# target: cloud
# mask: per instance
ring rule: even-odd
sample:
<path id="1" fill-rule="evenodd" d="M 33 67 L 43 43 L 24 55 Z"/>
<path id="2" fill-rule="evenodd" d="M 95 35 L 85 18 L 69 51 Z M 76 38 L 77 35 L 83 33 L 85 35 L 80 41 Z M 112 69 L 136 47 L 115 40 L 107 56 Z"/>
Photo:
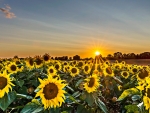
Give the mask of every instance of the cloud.
<path id="1" fill-rule="evenodd" d="M 0 8 L 0 12 L 1 10 L 5 15 L 5 17 L 11 19 L 11 18 L 15 18 L 16 17 L 14 13 L 10 12 L 11 8 L 9 5 L 6 5 L 6 8 Z"/>

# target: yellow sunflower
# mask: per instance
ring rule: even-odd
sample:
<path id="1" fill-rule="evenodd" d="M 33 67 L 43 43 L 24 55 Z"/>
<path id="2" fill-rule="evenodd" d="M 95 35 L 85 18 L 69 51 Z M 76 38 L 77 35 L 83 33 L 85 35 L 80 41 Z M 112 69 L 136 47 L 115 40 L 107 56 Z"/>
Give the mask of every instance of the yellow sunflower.
<path id="1" fill-rule="evenodd" d="M 121 74 L 122 77 L 126 79 L 129 77 L 129 72 L 127 71 L 122 71 Z"/>
<path id="2" fill-rule="evenodd" d="M 149 110 L 149 113 L 150 113 L 150 98 L 146 96 L 143 97 L 143 102 L 146 110 Z"/>
<path id="3" fill-rule="evenodd" d="M 26 65 L 29 69 L 33 69 L 34 67 L 34 62 L 33 58 L 30 57 L 25 60 Z"/>
<path id="4" fill-rule="evenodd" d="M 141 91 L 143 91 L 145 89 L 146 83 L 143 79 L 142 81 L 138 81 L 138 86 L 135 87 Z"/>
<path id="5" fill-rule="evenodd" d="M 140 80 L 145 80 L 148 76 L 149 78 L 150 72 L 149 71 L 145 69 L 143 69 L 139 70 L 139 72 L 137 74 L 137 79 Z"/>
<path id="6" fill-rule="evenodd" d="M 10 74 L 7 75 L 6 72 L 3 72 L 3 74 L 0 73 L 0 98 L 2 98 L 5 94 L 6 93 L 10 92 L 9 91 L 10 88 L 12 91 L 12 87 L 10 86 L 14 86 L 14 84 L 10 82 L 13 81 L 9 78 Z"/>
<path id="7" fill-rule="evenodd" d="M 54 66 L 57 71 L 60 71 L 62 67 L 60 61 L 58 64 L 57 62 Z"/>
<path id="8" fill-rule="evenodd" d="M 50 55 L 46 53 L 42 56 L 42 58 L 45 63 L 49 63 L 50 59 Z"/>
<path id="9" fill-rule="evenodd" d="M 53 66 L 49 66 L 47 70 L 47 73 L 50 75 L 54 75 L 58 72 L 57 71 Z"/>
<path id="10" fill-rule="evenodd" d="M 17 65 L 13 62 L 9 62 L 11 63 L 5 68 L 9 71 L 8 72 L 12 74 L 13 73 L 17 73 L 18 69 Z"/>
<path id="11" fill-rule="evenodd" d="M 83 85 L 85 89 L 88 93 L 91 93 L 97 90 L 98 87 L 100 86 L 99 79 L 96 74 L 92 74 L 94 75 L 90 76 L 84 80 L 86 81 Z"/>
<path id="12" fill-rule="evenodd" d="M 83 71 L 85 74 L 89 74 L 91 70 L 90 66 L 87 64 L 83 66 Z"/>
<path id="13" fill-rule="evenodd" d="M 0 71 L 1 73 L 4 68 L 4 65 L 0 63 Z"/>
<path id="14" fill-rule="evenodd" d="M 77 64 L 78 67 L 82 68 L 84 66 L 84 62 L 83 61 L 79 61 Z"/>
<path id="15" fill-rule="evenodd" d="M 70 74 L 73 78 L 74 77 L 79 74 L 79 69 L 76 67 L 70 67 Z"/>
<path id="16" fill-rule="evenodd" d="M 114 76 L 114 73 L 111 67 L 110 66 L 106 66 L 103 70 L 103 72 L 105 76 L 109 75 L 110 76 Z"/>
<path id="17" fill-rule="evenodd" d="M 59 107 L 61 106 L 65 99 L 65 95 L 64 94 L 66 93 L 65 90 L 62 89 L 68 84 L 63 83 L 61 83 L 65 81 L 59 79 L 59 80 L 55 78 L 51 77 L 53 76 L 48 76 L 48 78 L 43 80 L 42 81 L 39 77 L 40 85 L 37 87 L 40 89 L 37 93 L 35 97 L 36 97 L 40 96 L 41 100 L 41 101 L 44 105 L 44 109 L 54 108 Z"/>
<path id="18" fill-rule="evenodd" d="M 35 64 L 36 68 L 40 68 L 43 64 L 43 60 L 40 56 L 36 56 L 35 59 Z"/>
<path id="19" fill-rule="evenodd" d="M 137 66 L 135 65 L 131 67 L 130 70 L 130 71 L 132 74 L 136 74 L 139 70 Z"/>

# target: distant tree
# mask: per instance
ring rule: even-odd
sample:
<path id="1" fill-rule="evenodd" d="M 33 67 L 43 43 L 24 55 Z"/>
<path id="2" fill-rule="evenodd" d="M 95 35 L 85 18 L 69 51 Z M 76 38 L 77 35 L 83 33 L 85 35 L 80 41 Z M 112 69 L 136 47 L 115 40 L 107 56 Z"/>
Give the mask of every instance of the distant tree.
<path id="1" fill-rule="evenodd" d="M 75 55 L 74 57 L 73 55 L 73 60 L 80 60 L 80 56 L 79 55 Z"/>

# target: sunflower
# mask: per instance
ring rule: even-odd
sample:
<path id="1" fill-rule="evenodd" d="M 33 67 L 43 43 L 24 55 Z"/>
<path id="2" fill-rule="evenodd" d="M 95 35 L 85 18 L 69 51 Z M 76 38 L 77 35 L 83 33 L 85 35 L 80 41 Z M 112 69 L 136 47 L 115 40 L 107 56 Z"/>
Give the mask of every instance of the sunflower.
<path id="1" fill-rule="evenodd" d="M 88 93 L 92 93 L 92 92 L 96 91 L 100 84 L 99 81 L 99 79 L 96 74 L 92 74 L 94 75 L 90 76 L 84 80 L 86 81 L 83 85 L 85 89 Z"/>
<path id="2" fill-rule="evenodd" d="M 35 59 L 35 64 L 36 68 L 40 68 L 43 64 L 43 60 L 40 56 L 36 56 Z"/>
<path id="3" fill-rule="evenodd" d="M 87 64 L 83 66 L 83 71 L 85 74 L 89 74 L 91 70 L 90 66 Z"/>
<path id="4" fill-rule="evenodd" d="M 71 67 L 70 71 L 70 75 L 73 77 L 74 77 L 79 74 L 79 69 L 76 67 Z"/>
<path id="5" fill-rule="evenodd" d="M 10 63 L 7 67 L 8 72 L 11 73 L 17 73 L 18 69 L 17 65 L 13 62 L 10 62 Z"/>
<path id="6" fill-rule="evenodd" d="M 49 63 L 50 59 L 50 55 L 46 53 L 42 56 L 42 58 L 45 63 Z"/>
<path id="7" fill-rule="evenodd" d="M 60 61 L 58 64 L 57 62 L 54 66 L 57 71 L 60 71 L 62 67 Z"/>
<path id="8" fill-rule="evenodd" d="M 146 110 L 148 110 L 149 108 L 149 113 L 150 113 L 150 102 L 150 98 L 146 96 L 144 96 L 143 99 L 144 105 Z"/>
<path id="9" fill-rule="evenodd" d="M 63 89 L 67 84 L 61 82 L 65 82 L 63 80 L 54 78 L 52 76 L 48 76 L 48 78 L 43 80 L 42 81 L 39 77 L 40 85 L 37 87 L 40 89 L 37 93 L 35 97 L 36 97 L 40 96 L 41 100 L 41 101 L 44 105 L 44 109 L 54 108 L 59 107 L 61 106 L 65 99 L 65 95 L 64 94 L 66 93 L 64 89 L 63 91 Z"/>
<path id="10" fill-rule="evenodd" d="M 10 86 L 14 86 L 14 84 L 10 82 L 13 81 L 9 78 L 10 74 L 7 75 L 6 72 L 7 71 L 3 72 L 3 74 L 0 73 L 0 98 L 2 98 L 5 94 L 6 93 L 10 92 L 9 91 L 10 88 L 12 91 L 12 87 Z"/>
<path id="11" fill-rule="evenodd" d="M 33 58 L 30 57 L 25 60 L 26 65 L 29 69 L 33 69 L 34 67 L 34 62 Z"/>
<path id="12" fill-rule="evenodd" d="M 105 76 L 109 75 L 110 76 L 114 76 L 114 73 L 110 66 L 106 66 L 103 70 L 103 72 Z"/>
<path id="13" fill-rule="evenodd" d="M 79 61 L 77 64 L 78 67 L 82 68 L 84 64 L 84 62 L 83 61 Z"/>
<path id="14" fill-rule="evenodd" d="M 146 82 L 142 80 L 143 81 L 138 81 L 138 86 L 135 87 L 141 91 L 143 91 L 145 89 L 146 83 Z"/>
<path id="15" fill-rule="evenodd" d="M 4 69 L 4 65 L 0 63 L 0 72 Z"/>
<path id="16" fill-rule="evenodd" d="M 121 74 L 122 77 L 126 79 L 129 77 L 129 72 L 127 71 L 122 71 Z"/>
<path id="17" fill-rule="evenodd" d="M 139 71 L 137 67 L 138 66 L 134 66 L 130 68 L 130 72 L 133 74 L 135 74 Z"/>
<path id="18" fill-rule="evenodd" d="M 57 71 L 54 66 L 49 66 L 47 70 L 47 73 L 50 75 L 54 75 L 58 72 Z"/>
<path id="19" fill-rule="evenodd" d="M 149 71 L 145 69 L 143 69 L 139 70 L 139 72 L 137 74 L 137 79 L 140 80 L 145 80 L 150 74 L 150 72 Z"/>
<path id="20" fill-rule="evenodd" d="M 63 61 L 63 66 L 67 66 L 68 64 L 69 63 L 65 61 L 64 63 Z"/>

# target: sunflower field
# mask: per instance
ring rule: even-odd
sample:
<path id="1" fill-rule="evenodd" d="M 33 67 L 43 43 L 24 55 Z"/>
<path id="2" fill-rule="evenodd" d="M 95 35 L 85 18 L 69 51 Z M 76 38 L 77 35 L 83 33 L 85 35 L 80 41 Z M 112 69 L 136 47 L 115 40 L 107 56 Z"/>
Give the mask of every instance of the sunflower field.
<path id="1" fill-rule="evenodd" d="M 124 61 L 120 62 L 116 61 L 113 64 L 108 61 L 103 61 L 101 56 L 97 56 L 92 60 L 80 60 L 76 61 L 74 60 L 66 61 L 52 60 L 48 53 L 42 56 L 38 56 L 32 57 L 22 58 L 0 59 L 0 113 L 150 113 L 150 66 L 146 66 L 126 64 Z"/>

